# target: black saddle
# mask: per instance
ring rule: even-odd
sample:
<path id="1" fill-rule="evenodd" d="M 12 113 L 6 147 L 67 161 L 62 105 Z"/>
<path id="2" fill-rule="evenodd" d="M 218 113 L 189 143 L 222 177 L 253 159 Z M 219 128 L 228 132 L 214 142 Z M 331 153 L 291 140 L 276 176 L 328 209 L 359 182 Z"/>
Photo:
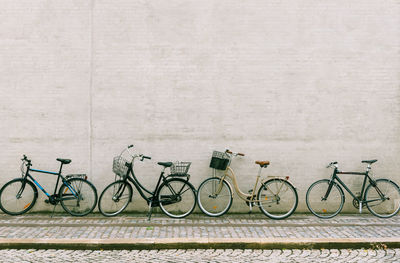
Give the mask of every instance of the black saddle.
<path id="1" fill-rule="evenodd" d="M 68 164 L 72 162 L 70 161 L 72 160 L 68 159 L 57 158 L 56 160 L 61 162 L 63 164 Z"/>
<path id="2" fill-rule="evenodd" d="M 172 166 L 173 163 L 171 162 L 158 162 L 157 164 L 161 165 L 165 167 L 169 167 Z"/>
<path id="3" fill-rule="evenodd" d="M 375 159 L 373 160 L 363 160 L 362 163 L 366 163 L 371 164 L 377 162 L 377 160 Z"/>

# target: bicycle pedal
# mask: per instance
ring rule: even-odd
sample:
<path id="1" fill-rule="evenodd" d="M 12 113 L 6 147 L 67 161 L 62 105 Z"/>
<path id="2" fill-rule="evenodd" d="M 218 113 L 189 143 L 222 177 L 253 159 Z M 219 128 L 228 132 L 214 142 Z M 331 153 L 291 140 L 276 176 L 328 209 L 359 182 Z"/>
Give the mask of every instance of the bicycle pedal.
<path id="1" fill-rule="evenodd" d="M 51 202 L 47 199 L 43 201 L 46 203 L 49 204 Z"/>

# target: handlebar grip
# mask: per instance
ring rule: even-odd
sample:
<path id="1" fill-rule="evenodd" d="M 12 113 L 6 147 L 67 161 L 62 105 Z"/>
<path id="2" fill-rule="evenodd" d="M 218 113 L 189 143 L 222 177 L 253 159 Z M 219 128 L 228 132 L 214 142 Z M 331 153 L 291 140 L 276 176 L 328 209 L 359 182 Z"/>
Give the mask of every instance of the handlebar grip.
<path id="1" fill-rule="evenodd" d="M 142 156 L 143 159 L 151 159 L 151 157 L 147 156 Z"/>
<path id="2" fill-rule="evenodd" d="M 227 149 L 225 152 L 230 154 L 234 153 L 233 152 Z"/>
<path id="3" fill-rule="evenodd" d="M 129 145 L 128 148 L 131 148 L 135 145 Z"/>
<path id="4" fill-rule="evenodd" d="M 237 155 L 241 156 L 245 156 L 245 154 L 243 153 L 237 153 Z"/>

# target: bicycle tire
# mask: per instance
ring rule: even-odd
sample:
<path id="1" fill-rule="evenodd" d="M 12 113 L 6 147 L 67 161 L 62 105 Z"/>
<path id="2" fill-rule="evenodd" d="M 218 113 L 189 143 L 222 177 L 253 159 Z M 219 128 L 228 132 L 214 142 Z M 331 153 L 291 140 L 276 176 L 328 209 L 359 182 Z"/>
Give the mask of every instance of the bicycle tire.
<path id="1" fill-rule="evenodd" d="M 275 179 L 271 179 L 267 181 L 260 187 L 258 192 L 257 197 L 259 208 L 266 216 L 272 219 L 279 220 L 284 219 L 288 217 L 293 214 L 297 207 L 298 203 L 298 195 L 296 190 L 294 186 L 286 180 L 277 178 Z M 293 198 L 293 200 L 289 200 L 289 198 Z"/>
<path id="2" fill-rule="evenodd" d="M 198 189 L 197 194 L 197 202 L 200 209 L 203 213 L 211 217 L 216 217 L 221 216 L 228 212 L 232 204 L 233 200 L 232 194 L 232 190 L 229 184 L 223 179 L 221 189 L 218 194 L 214 193 L 219 189 L 216 189 L 219 184 L 220 184 L 221 178 L 216 177 L 212 177 L 205 180 L 201 183 Z M 221 209 L 216 210 L 220 207 Z"/>
<path id="3" fill-rule="evenodd" d="M 378 179 L 374 182 L 376 182 L 376 186 L 369 184 L 365 191 L 365 195 L 366 205 L 369 211 L 374 215 L 381 218 L 388 218 L 392 217 L 398 213 L 400 209 L 400 189 L 398 185 L 392 181 L 388 179 Z M 384 194 L 384 196 L 390 198 L 385 200 L 379 200 L 380 196 L 376 187 L 378 187 L 379 191 Z M 372 202 L 372 200 L 378 200 L 375 202 Z"/>
<path id="4" fill-rule="evenodd" d="M 166 215 L 172 218 L 184 218 L 192 213 L 196 205 L 196 191 L 192 184 L 185 180 L 178 178 L 173 178 L 164 182 L 159 188 L 157 196 L 160 208 Z"/>
<path id="5" fill-rule="evenodd" d="M 97 202 L 97 191 L 95 187 L 88 181 L 81 178 L 72 178 L 66 181 L 73 189 L 71 190 L 64 182 L 61 186 L 59 190 L 59 196 L 60 203 L 64 210 L 68 213 L 73 216 L 84 216 L 88 214 L 93 211 L 96 206 Z M 74 190 L 75 194 L 72 192 Z"/>
<path id="6" fill-rule="evenodd" d="M 38 197 L 37 187 L 31 181 L 21 178 L 16 178 L 6 183 L 0 190 L 0 209 L 5 213 L 11 215 L 20 215 L 25 213 L 29 211 L 35 204 Z M 21 189 L 23 184 L 25 180 L 25 187 L 22 193 L 21 192 L 21 197 L 17 198 L 17 195 Z"/>
<path id="7" fill-rule="evenodd" d="M 103 191 L 100 196 L 98 204 L 98 208 L 102 215 L 109 217 L 115 216 L 119 214 L 126 209 L 129 203 L 132 199 L 132 195 L 133 193 L 131 185 L 126 181 L 122 180 L 118 180 L 108 185 Z"/>
<path id="8" fill-rule="evenodd" d="M 326 193 L 329 186 L 330 180 L 325 179 L 314 182 L 308 189 L 306 195 L 306 202 L 307 206 L 311 213 L 320 218 L 326 219 L 331 218 L 337 215 L 342 210 L 345 200 L 344 192 L 341 188 L 337 183 L 333 182 L 332 188 L 328 197 L 329 200 L 323 200 L 323 198 Z M 340 201 L 338 204 L 334 204 Z"/>

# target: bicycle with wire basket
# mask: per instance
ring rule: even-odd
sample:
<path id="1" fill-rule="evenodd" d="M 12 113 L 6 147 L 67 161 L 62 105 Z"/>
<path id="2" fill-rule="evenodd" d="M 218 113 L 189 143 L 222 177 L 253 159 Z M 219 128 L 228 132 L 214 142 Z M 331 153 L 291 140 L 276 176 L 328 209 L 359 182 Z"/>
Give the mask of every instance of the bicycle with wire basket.
<path id="1" fill-rule="evenodd" d="M 22 177 L 14 179 L 6 183 L 0 190 L 0 209 L 4 212 L 10 215 L 20 215 L 29 211 L 35 204 L 38 197 L 38 192 L 36 186 L 48 197 L 44 202 L 54 205 L 53 214 L 57 204 L 60 203 L 63 209 L 70 214 L 74 216 L 83 216 L 88 214 L 93 211 L 97 203 L 97 193 L 96 189 L 87 179 L 86 174 L 75 174 L 63 176 L 61 173 L 63 165 L 71 163 L 70 159 L 56 158 L 60 163 L 60 167 L 59 172 L 44 171 L 31 168 L 32 162 L 24 154 L 21 166 Z M 51 195 L 32 177 L 31 172 L 50 174 L 58 176 L 56 184 L 54 189 L 54 193 Z M 58 189 L 60 178 L 62 183 Z"/>
<path id="2" fill-rule="evenodd" d="M 266 180 L 262 180 L 256 196 L 255 194 L 260 180 L 261 172 L 262 168 L 266 168 L 270 163 L 269 161 L 255 161 L 260 166 L 256 180 L 253 188 L 246 193 L 242 192 L 239 187 L 233 169 L 229 166 L 233 157 L 244 156 L 244 153 L 235 153 L 227 149 L 225 152 L 214 151 L 211 159 L 210 166 L 213 170 L 213 176 L 207 179 L 200 184 L 197 194 L 197 202 L 202 212 L 209 216 L 216 217 L 225 214 L 231 207 L 233 199 L 233 192 L 231 184 L 225 179 L 229 178 L 232 182 L 235 190 L 239 198 L 245 201 L 249 207 L 251 212 L 253 206 L 258 206 L 263 213 L 270 218 L 275 219 L 283 219 L 288 217 L 294 212 L 297 207 L 298 201 L 298 196 L 295 187 L 288 181 L 289 177 L 272 176 L 268 176 Z M 216 170 L 224 171 L 221 177 L 216 175 Z"/>
<path id="3" fill-rule="evenodd" d="M 163 167 L 156 185 L 155 189 L 151 191 L 145 188 L 136 177 L 133 168 L 135 159 L 139 158 L 141 161 L 152 158 L 141 154 L 133 154 L 130 150 L 134 145 L 130 145 L 122 151 L 120 155 L 114 158 L 113 163 L 113 171 L 116 176 L 116 180 L 105 188 L 101 194 L 99 200 L 99 209 L 102 214 L 109 217 L 117 215 L 123 211 L 132 200 L 133 190 L 131 183 L 137 190 L 140 195 L 147 203 L 149 207 L 148 218 L 150 220 L 153 207 L 159 207 L 168 216 L 174 218 L 182 218 L 187 216 L 192 213 L 196 205 L 196 194 L 195 189 L 189 181 L 190 176 L 188 172 L 191 162 L 157 162 Z M 165 168 L 170 168 L 171 173 L 165 177 Z M 126 159 L 124 155 L 129 155 Z"/>
<path id="4" fill-rule="evenodd" d="M 306 194 L 306 203 L 310 211 L 316 216 L 320 218 L 331 218 L 337 215 L 342 210 L 345 200 L 345 196 L 341 186 L 353 197 L 352 205 L 362 213 L 362 208 L 365 207 L 374 215 L 381 218 L 389 218 L 397 214 L 400 209 L 400 189 L 398 185 L 389 179 L 374 179 L 371 175 L 371 165 L 378 161 L 375 159 L 373 160 L 363 160 L 362 163 L 366 163 L 367 167 L 365 172 L 350 172 L 340 171 L 337 162 L 331 162 L 326 168 L 333 168 L 332 178 L 319 180 L 313 183 L 309 188 Z M 360 193 L 353 193 L 338 176 L 340 174 L 364 175 L 364 179 Z M 369 183 L 367 187 L 367 179 Z"/>

